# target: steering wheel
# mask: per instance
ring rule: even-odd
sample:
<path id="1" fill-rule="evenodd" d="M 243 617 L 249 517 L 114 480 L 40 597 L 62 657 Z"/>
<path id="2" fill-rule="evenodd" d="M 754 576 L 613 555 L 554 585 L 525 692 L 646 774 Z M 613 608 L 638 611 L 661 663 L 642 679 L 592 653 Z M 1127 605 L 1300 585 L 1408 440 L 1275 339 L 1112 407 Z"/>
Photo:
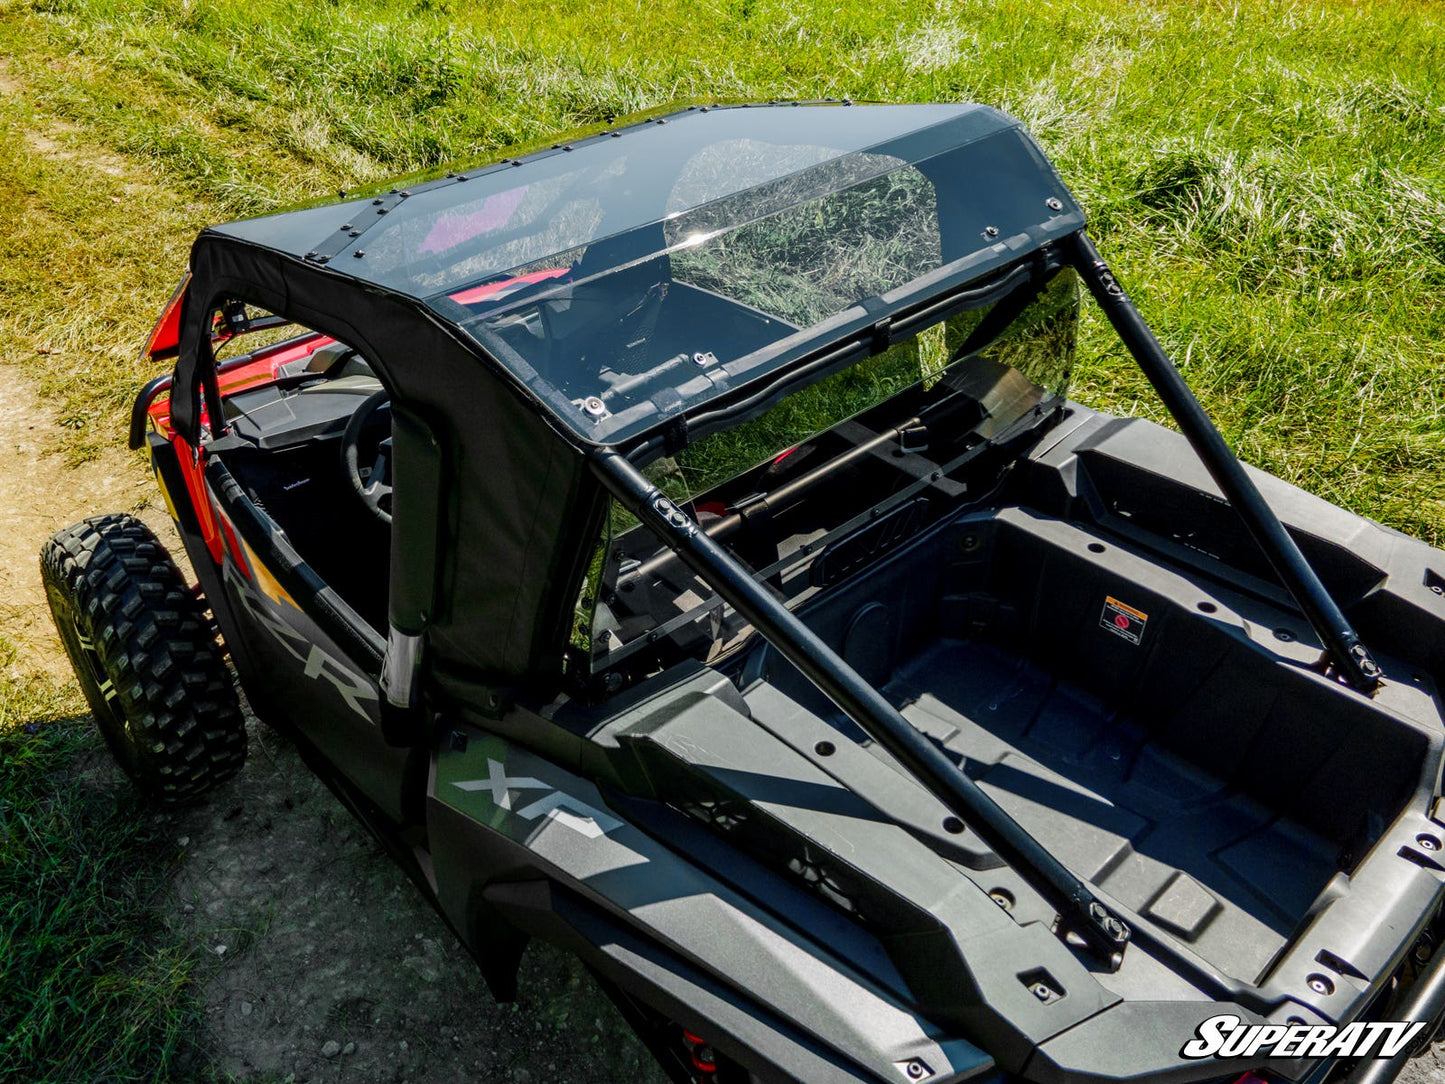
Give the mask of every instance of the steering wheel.
<path id="1" fill-rule="evenodd" d="M 343 470 L 353 491 L 372 515 L 386 524 L 391 522 L 391 465 L 392 441 L 390 433 L 390 393 L 384 389 L 371 394 L 352 414 L 342 436 L 341 451 Z M 360 467 L 362 445 L 374 445 L 372 465 L 364 476 Z M 385 436 L 377 440 L 376 431 L 380 428 L 383 412 L 385 416 Z"/>

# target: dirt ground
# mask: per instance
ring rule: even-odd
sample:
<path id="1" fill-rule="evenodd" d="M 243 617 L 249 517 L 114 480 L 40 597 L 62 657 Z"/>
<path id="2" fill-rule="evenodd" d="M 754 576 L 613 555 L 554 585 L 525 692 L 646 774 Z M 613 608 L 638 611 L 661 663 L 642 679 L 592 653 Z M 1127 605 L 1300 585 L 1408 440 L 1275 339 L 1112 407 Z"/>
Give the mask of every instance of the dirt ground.
<path id="1" fill-rule="evenodd" d="M 571 1080 L 661 1082 L 662 1076 L 587 973 L 573 959 L 544 945 L 533 945 L 524 961 L 520 1000 L 513 1006 L 496 1005 L 471 960 L 401 871 L 303 765 L 293 746 L 252 719 L 248 762 L 242 772 L 195 807 L 168 815 L 179 860 L 170 895 L 158 907 L 197 954 L 207 1030 L 198 1042 L 220 1069 L 243 1081 L 412 1081 L 421 1084 Z M 146 519 L 173 551 L 180 545 L 142 461 L 118 446 L 73 469 L 53 452 L 62 436 L 14 365 L 0 364 L 0 626 L 17 651 L 12 667 L 68 680 L 69 668 L 55 639 L 37 570 L 38 547 L 52 531 L 93 513 L 128 509 Z M 128 785 L 108 762 L 92 766 L 106 786 Z"/>
<path id="2" fill-rule="evenodd" d="M 206 956 L 204 994 L 211 1049 L 222 1069 L 246 1080 L 421 1082 L 662 1079 L 613 1008 L 574 959 L 538 943 L 527 952 L 516 1006 L 496 1005 L 471 960 L 403 874 L 302 763 L 291 745 L 253 721 L 248 765 L 204 803 L 174 818 L 175 845 L 184 855 L 168 908 L 173 924 Z"/>

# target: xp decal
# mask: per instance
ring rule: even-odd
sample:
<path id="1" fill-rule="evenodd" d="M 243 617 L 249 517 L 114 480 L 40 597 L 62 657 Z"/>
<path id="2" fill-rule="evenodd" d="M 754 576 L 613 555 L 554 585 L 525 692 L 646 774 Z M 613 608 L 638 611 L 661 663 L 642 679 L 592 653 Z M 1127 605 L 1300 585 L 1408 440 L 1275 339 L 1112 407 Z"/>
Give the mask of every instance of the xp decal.
<path id="1" fill-rule="evenodd" d="M 1279 1058 L 1390 1058 L 1419 1038 L 1427 1022 L 1356 1022 L 1344 1026 L 1302 1023 L 1290 1025 L 1265 1024 L 1247 1025 L 1236 1015 L 1220 1014 L 1204 1020 L 1196 1030 L 1196 1037 L 1183 1045 L 1180 1054 L 1185 1059 L 1274 1057 Z"/>
<path id="2" fill-rule="evenodd" d="M 467 792 L 485 792 L 499 809 L 513 811 L 511 793 L 515 790 L 542 789 L 550 792 L 514 811 L 523 820 L 534 820 L 541 816 L 556 821 L 590 838 L 597 838 L 619 827 L 620 821 L 546 783 L 531 777 L 506 777 L 504 764 L 488 757 L 488 778 L 454 781 L 453 786 Z"/>

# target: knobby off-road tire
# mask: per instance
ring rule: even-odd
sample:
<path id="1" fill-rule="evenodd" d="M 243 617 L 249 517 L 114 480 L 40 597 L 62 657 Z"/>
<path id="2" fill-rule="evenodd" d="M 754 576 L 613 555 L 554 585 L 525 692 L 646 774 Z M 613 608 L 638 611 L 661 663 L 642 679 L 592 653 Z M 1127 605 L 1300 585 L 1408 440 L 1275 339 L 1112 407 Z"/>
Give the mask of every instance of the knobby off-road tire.
<path id="1" fill-rule="evenodd" d="M 236 772 L 245 759 L 246 735 L 236 692 L 201 603 L 151 529 L 130 515 L 114 514 L 89 518 L 52 536 L 41 550 L 41 573 L 56 626 L 100 731 L 119 764 L 142 793 L 167 806 L 189 801 Z"/>

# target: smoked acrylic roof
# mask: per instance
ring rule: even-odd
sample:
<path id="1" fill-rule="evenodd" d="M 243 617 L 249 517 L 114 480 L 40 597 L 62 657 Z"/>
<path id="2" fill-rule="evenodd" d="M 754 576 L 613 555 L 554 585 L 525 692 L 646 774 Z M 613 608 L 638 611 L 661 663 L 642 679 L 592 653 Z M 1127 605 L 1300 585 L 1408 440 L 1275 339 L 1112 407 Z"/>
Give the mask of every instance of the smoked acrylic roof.
<path id="1" fill-rule="evenodd" d="M 1013 119 L 982 105 L 814 105 L 697 107 L 387 194 L 232 223 L 209 231 L 327 267 L 327 271 L 413 298 L 462 331 L 585 444 L 626 442 L 780 371 L 919 302 L 975 282 L 1041 245 L 1083 227 L 1083 214 L 1040 151 Z"/>

